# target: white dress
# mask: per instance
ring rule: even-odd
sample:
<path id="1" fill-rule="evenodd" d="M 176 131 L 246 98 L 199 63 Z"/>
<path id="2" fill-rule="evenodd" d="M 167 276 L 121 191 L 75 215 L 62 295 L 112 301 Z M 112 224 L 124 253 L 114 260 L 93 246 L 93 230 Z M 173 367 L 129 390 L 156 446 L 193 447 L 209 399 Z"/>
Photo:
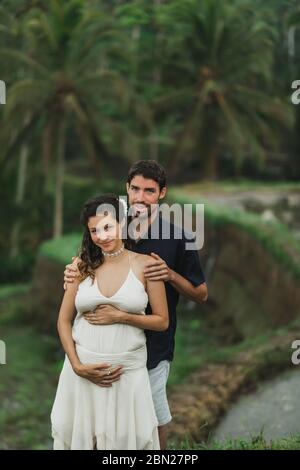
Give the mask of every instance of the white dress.
<path id="1" fill-rule="evenodd" d="M 130 267 L 127 278 L 115 294 L 110 297 L 103 296 L 98 287 L 97 281 L 89 277 L 80 283 L 75 301 L 77 312 L 72 332 L 78 357 L 82 363 L 107 363 L 112 366 L 123 365 L 123 373 L 119 381 L 113 383 L 111 388 L 104 388 L 76 375 L 73 370 L 67 356 L 59 380 L 57 392 L 51 414 L 52 434 L 54 441 L 54 449 L 113 450 L 156 450 L 160 448 L 157 428 L 158 424 L 154 408 L 146 364 L 147 356 L 145 335 L 143 330 L 132 326 L 122 324 L 104 325 L 92 325 L 85 320 L 81 313 L 93 309 L 100 304 L 110 304 L 133 314 L 145 314 L 148 297 L 143 284 L 135 275 Z"/>

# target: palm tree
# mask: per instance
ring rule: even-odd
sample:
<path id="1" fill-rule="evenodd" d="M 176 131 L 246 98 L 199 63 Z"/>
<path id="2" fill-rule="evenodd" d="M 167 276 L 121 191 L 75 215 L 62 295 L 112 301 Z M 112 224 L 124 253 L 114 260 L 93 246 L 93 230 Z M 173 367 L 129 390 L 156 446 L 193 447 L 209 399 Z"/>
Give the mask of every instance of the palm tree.
<path id="1" fill-rule="evenodd" d="M 295 0 L 289 0 L 289 8 L 286 9 L 284 27 L 285 25 L 285 32 L 288 38 L 287 45 L 288 43 L 289 66 L 285 75 L 287 86 L 291 91 L 291 85 L 295 80 L 299 79 L 300 69 L 300 8 L 299 3 Z M 299 132 L 300 128 L 300 112 L 299 105 L 294 105 L 295 121 L 293 132 L 288 144 L 292 154 L 290 169 L 291 167 L 290 176 L 299 180 L 300 170 L 299 154 L 300 146 Z"/>
<path id="2" fill-rule="evenodd" d="M 6 162 L 26 143 L 31 148 L 33 135 L 39 132 L 41 152 L 45 173 L 49 176 L 51 168 L 55 167 L 55 198 L 53 236 L 58 238 L 63 232 L 63 182 L 66 148 L 66 138 L 76 135 L 92 165 L 96 175 L 100 174 L 99 159 L 110 158 L 107 141 L 108 132 L 121 134 L 126 132 L 122 122 L 115 119 L 115 108 L 128 112 L 133 99 L 123 74 L 126 69 L 126 37 L 121 36 L 103 2 L 96 10 L 86 7 L 84 0 L 73 0 L 66 2 L 50 0 L 48 7 L 30 9 L 22 16 L 23 50 L 18 50 L 13 47 L 2 47 L 0 51 L 1 56 L 18 65 L 18 77 L 9 88 L 9 97 L 5 108 L 1 140 L 6 149 Z"/>
<path id="3" fill-rule="evenodd" d="M 0 38 L 1 44 L 17 49 L 22 47 L 22 42 L 21 38 L 22 34 L 21 27 L 21 23 L 15 13 L 15 7 L 10 11 L 7 5 L 0 5 L 0 16 L 2 20 L 0 26 Z M 21 147 L 18 162 L 17 178 L 15 196 L 15 207 L 18 212 L 21 208 L 25 198 L 25 189 L 27 172 L 28 158 L 28 147 L 24 142 Z M 19 241 L 21 229 L 21 219 L 16 217 L 11 232 L 11 247 L 10 256 L 13 258 L 18 256 L 19 252 Z M 5 78 L 7 84 L 11 83 L 16 79 L 15 72 L 9 60 L 4 58 L 2 65 L 6 73 Z M 13 8 L 11 4 L 9 8 Z"/>
<path id="4" fill-rule="evenodd" d="M 169 53 L 165 69 L 165 81 L 172 82 L 173 88 L 169 94 L 162 97 L 155 103 L 157 113 L 177 113 L 177 124 L 181 123 L 181 129 L 175 135 L 175 145 L 170 156 L 174 173 L 178 172 L 184 162 L 201 160 L 201 176 L 215 178 L 218 172 L 218 161 L 222 153 L 229 150 L 234 155 L 237 166 L 242 154 L 249 153 L 261 161 L 265 154 L 265 149 L 278 141 L 276 131 L 279 125 L 290 125 L 292 120 L 292 109 L 281 99 L 275 97 L 271 86 L 272 80 L 272 64 L 275 32 L 258 9 L 254 9 L 250 0 L 235 0 L 228 2 L 221 0 L 175 0 L 161 8 L 161 21 L 164 28 Z"/>

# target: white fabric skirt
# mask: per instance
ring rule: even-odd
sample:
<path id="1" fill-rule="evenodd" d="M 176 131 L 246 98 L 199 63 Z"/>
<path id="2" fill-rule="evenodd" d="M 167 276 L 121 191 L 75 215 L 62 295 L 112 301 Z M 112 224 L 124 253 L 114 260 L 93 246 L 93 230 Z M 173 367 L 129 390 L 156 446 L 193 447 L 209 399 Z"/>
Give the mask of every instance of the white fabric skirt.
<path id="1" fill-rule="evenodd" d="M 104 388 L 76 375 L 73 370 L 67 356 L 60 376 L 56 395 L 51 415 L 52 429 L 55 450 L 90 450 L 94 449 L 103 450 L 159 450 L 158 428 L 158 424 L 154 408 L 146 363 L 147 354 L 145 345 L 134 351 L 114 354 L 103 354 L 91 351 L 77 344 L 76 349 L 78 357 L 82 363 L 107 363 L 112 366 L 123 365 L 123 373 L 119 381 L 113 383 L 111 388 Z"/>

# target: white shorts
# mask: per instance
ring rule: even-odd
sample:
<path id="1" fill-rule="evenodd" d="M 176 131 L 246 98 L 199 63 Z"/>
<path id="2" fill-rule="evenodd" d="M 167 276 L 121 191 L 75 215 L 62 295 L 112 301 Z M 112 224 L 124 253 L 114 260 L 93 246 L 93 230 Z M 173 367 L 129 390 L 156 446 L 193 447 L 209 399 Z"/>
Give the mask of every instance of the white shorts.
<path id="1" fill-rule="evenodd" d="M 153 401 L 156 414 L 158 421 L 158 425 L 161 426 L 165 425 L 171 421 L 172 419 L 167 398 L 166 390 L 166 386 L 169 374 L 170 368 L 170 362 L 167 360 L 162 360 L 155 368 L 148 371 L 149 375 Z"/>

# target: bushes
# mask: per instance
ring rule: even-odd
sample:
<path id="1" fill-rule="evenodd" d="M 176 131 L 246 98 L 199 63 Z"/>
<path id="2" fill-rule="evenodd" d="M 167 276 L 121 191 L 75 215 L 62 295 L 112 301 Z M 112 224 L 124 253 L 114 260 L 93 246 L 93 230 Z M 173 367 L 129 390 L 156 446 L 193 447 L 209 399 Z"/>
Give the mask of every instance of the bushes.
<path id="1" fill-rule="evenodd" d="M 29 278 L 31 278 L 33 270 L 35 263 L 35 254 L 31 252 L 25 252 L 20 254 L 17 258 L 13 259 L 4 254 L 0 254 L 0 284 L 6 284 L 18 282 L 28 282 Z"/>
<path id="2" fill-rule="evenodd" d="M 14 190 L 15 182 L 12 174 L 8 172 L 3 180 L 3 185 L 0 189 L 0 195 L 2 202 L 0 213 L 1 232 L 0 237 L 0 284 L 5 284 L 17 282 L 27 282 L 32 275 L 34 265 L 36 261 L 36 253 L 40 244 L 45 240 L 51 239 L 52 234 L 52 228 L 54 196 L 54 187 L 50 185 L 45 188 L 42 174 L 38 184 L 33 185 L 30 178 L 27 184 L 28 191 L 25 200 L 19 208 L 14 203 Z M 75 230 L 81 231 L 80 220 L 80 212 L 85 201 L 94 195 L 109 192 L 125 195 L 125 186 L 110 179 L 97 183 L 91 178 L 75 176 L 66 176 L 64 183 L 64 233 L 69 233 Z M 14 258 L 10 258 L 11 242 L 12 234 L 16 221 L 20 222 L 19 243 L 19 254 Z M 77 247 L 75 242 L 75 248 L 70 251 L 72 255 L 77 252 Z M 79 244 L 81 239 L 79 236 Z"/>

